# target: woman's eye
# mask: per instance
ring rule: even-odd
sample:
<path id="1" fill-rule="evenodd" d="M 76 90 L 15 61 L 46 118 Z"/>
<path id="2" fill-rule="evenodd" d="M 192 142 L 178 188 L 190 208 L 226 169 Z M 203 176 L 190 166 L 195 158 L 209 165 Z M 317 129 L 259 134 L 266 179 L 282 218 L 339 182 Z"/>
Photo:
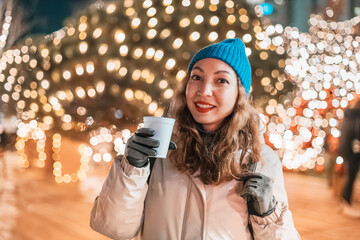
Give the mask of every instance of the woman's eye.
<path id="1" fill-rule="evenodd" d="M 200 76 L 196 75 L 194 75 L 190 77 L 192 78 L 190 79 L 195 80 L 201 80 Z"/>
<path id="2" fill-rule="evenodd" d="M 222 78 L 218 80 L 218 82 L 223 84 L 227 84 L 230 82 L 227 80 Z"/>

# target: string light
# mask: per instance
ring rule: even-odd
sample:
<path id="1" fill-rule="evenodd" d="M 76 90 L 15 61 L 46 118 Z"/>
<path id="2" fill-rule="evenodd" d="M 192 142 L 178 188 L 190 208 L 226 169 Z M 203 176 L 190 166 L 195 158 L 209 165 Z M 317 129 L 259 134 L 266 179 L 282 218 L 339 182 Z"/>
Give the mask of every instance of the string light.
<path id="1" fill-rule="evenodd" d="M 274 52 L 281 48 L 285 49 L 285 41 L 282 35 L 275 39 L 270 38 L 270 31 L 264 35 L 260 23 L 250 10 L 245 9 L 246 5 L 232 1 L 223 1 L 213 0 L 179 1 L 163 0 L 161 5 L 149 0 L 138 3 L 129 0 L 121 2 L 111 2 L 100 5 L 69 21 L 62 31 L 48 41 L 39 41 L 28 37 L 22 45 L 5 52 L 0 59 L 0 87 L 5 90 L 1 94 L 2 105 L 14 110 L 25 125 L 35 120 L 46 136 L 51 131 L 59 132 L 60 138 L 55 136 L 57 147 L 63 132 L 69 132 L 88 142 L 88 134 L 90 130 L 98 127 L 104 123 L 114 122 L 127 125 L 135 124 L 139 115 L 149 115 L 161 116 L 163 112 L 163 105 L 172 99 L 176 87 L 186 76 L 187 65 L 193 53 L 209 43 L 239 36 L 244 38 L 247 55 L 263 68 L 265 59 L 273 59 L 270 50 Z M 269 95 L 286 87 L 286 82 L 281 82 L 284 77 L 281 72 L 275 78 L 265 72 L 254 77 L 265 84 L 264 88 Z M 100 152 L 90 146 L 81 147 L 80 153 L 95 161 L 108 160 L 115 155 L 112 151 Z M 59 182 L 72 182 L 76 177 L 70 174 L 65 176 L 61 171 L 64 162 L 59 161 L 54 166 Z M 112 131 L 113 143 L 125 142 L 126 137 L 115 138 Z M 274 26 L 272 32 L 280 36 L 279 27 Z M 271 106 L 271 111 L 277 112 L 277 104 Z M 56 154 L 45 158 L 61 159 Z M 17 144 L 26 147 L 24 139 Z M 80 180 L 84 174 L 74 173 Z M 129 29 L 121 28 L 112 26 L 129 26 Z M 275 60 L 284 66 L 286 61 Z M 197 13 L 192 15 L 192 8 L 196 9 Z M 275 43 L 278 48 L 270 49 Z M 347 88 L 354 87 L 348 82 Z M 18 132 L 19 137 L 23 134 L 22 130 Z M 103 106 L 105 100 L 109 107 Z M 27 164 L 23 157 L 23 166 Z M 11 103 L 16 107 L 10 108 Z M 61 143 L 58 149 L 60 154 Z"/>
<path id="2" fill-rule="evenodd" d="M 271 144 L 276 148 L 278 153 L 283 160 L 283 165 L 289 169 L 299 169 L 303 171 L 310 169 L 323 169 L 323 166 L 315 168 L 324 164 L 322 156 L 324 144 L 328 144 L 333 150 L 337 145 L 340 134 L 339 125 L 344 116 L 344 109 L 348 107 L 350 103 L 359 99 L 360 85 L 357 74 L 358 60 L 355 56 L 359 50 L 360 37 L 354 36 L 354 28 L 360 21 L 360 16 L 344 22 L 325 21 L 321 15 L 312 15 L 309 21 L 310 25 L 309 33 L 301 33 L 295 28 L 277 26 L 269 26 L 263 34 L 256 34 L 257 39 L 263 42 L 262 49 L 266 48 L 273 44 L 280 49 L 286 49 L 289 57 L 286 61 L 285 69 L 289 81 L 293 82 L 299 87 L 292 96 L 296 98 L 285 100 L 285 104 L 277 103 L 269 103 L 264 110 L 270 116 L 279 116 L 267 118 L 267 133 Z M 265 78 L 260 82 L 264 86 L 268 86 L 270 82 Z M 276 85 L 279 90 L 284 86 Z"/>

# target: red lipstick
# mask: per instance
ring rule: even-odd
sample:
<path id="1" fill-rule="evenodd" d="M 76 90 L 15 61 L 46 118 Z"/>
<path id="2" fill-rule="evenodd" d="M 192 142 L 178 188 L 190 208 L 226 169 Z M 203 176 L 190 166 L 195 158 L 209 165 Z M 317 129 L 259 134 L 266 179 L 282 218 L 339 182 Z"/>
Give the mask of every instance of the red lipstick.
<path id="1" fill-rule="evenodd" d="M 195 106 L 197 111 L 201 113 L 206 113 L 210 111 L 215 108 L 215 106 L 206 102 L 201 101 L 197 101 L 196 103 L 195 101 Z"/>

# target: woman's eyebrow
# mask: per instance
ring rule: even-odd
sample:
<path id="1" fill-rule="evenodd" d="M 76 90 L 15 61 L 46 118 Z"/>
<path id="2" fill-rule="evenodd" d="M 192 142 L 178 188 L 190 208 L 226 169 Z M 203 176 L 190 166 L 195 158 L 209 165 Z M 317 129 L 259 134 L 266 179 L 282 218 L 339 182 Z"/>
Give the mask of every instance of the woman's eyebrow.
<path id="1" fill-rule="evenodd" d="M 196 66 L 192 68 L 194 69 L 192 70 L 196 69 L 202 72 L 204 72 L 200 67 Z"/>
<path id="2" fill-rule="evenodd" d="M 219 74 L 224 73 L 229 75 L 233 75 L 231 73 L 225 70 L 220 70 L 216 72 L 215 73 L 215 74 Z"/>

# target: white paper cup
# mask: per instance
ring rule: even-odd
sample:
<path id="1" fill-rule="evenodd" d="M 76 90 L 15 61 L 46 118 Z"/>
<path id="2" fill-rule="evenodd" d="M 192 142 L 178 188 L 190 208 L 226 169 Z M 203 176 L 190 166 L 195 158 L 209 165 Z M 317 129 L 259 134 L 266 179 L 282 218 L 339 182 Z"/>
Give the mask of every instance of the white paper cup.
<path id="1" fill-rule="evenodd" d="M 166 158 L 171 138 L 173 128 L 175 121 L 175 119 L 162 117 L 158 117 L 146 116 L 148 117 L 143 117 L 144 123 L 144 127 L 147 128 L 151 128 L 155 130 L 156 132 L 154 136 L 152 138 L 159 140 L 160 144 L 161 145 L 157 148 L 154 149 L 157 151 L 157 155 L 154 157 L 161 158 Z"/>

